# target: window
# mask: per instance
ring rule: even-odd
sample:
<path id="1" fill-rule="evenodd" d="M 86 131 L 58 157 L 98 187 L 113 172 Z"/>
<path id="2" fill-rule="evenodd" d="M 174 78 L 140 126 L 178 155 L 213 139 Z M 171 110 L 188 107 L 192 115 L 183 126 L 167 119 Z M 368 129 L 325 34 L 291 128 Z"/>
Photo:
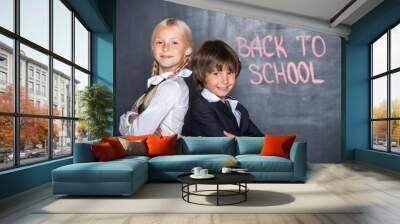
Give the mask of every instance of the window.
<path id="1" fill-rule="evenodd" d="M 36 69 L 36 76 L 35 76 L 37 81 L 40 81 L 40 70 Z M 39 54 L 40 54 L 40 53 L 39 52 Z M 43 55 L 42 54 L 42 56 L 43 56 Z"/>
<path id="2" fill-rule="evenodd" d="M 5 67 L 3 68 L 7 67 L 7 60 L 6 56 L 2 55 L 0 55 L 0 67 Z"/>
<path id="3" fill-rule="evenodd" d="M 33 94 L 34 92 L 34 85 L 32 81 L 29 81 L 28 84 L 28 92 L 29 94 Z"/>
<path id="4" fill-rule="evenodd" d="M 0 91 L 5 91 L 5 88 L 7 84 L 7 56 L 3 54 L 0 54 L 0 85 L 3 85 L 1 86 L 0 87 Z"/>
<path id="5" fill-rule="evenodd" d="M 40 84 L 36 84 L 36 95 L 38 95 L 39 97 L 40 93 Z"/>
<path id="6" fill-rule="evenodd" d="M 370 77 L 371 87 L 370 93 L 371 99 L 371 113 L 370 117 L 371 127 L 371 142 L 370 144 L 372 149 L 394 153 L 400 153 L 400 24 L 399 24 L 388 30 L 382 35 L 370 44 L 371 60 L 371 73 Z"/>
<path id="7" fill-rule="evenodd" d="M 90 68 L 90 32 L 84 22 L 79 19 L 67 1 L 59 0 L 0 0 L 0 26 L 5 29 L 0 29 L 0 83 L 6 83 L 7 87 L 0 86 L 0 170 L 10 169 L 29 164 L 41 162 L 65 156 L 72 155 L 74 143 L 79 135 L 79 140 L 87 140 L 86 124 L 78 126 L 79 114 L 73 106 L 79 99 L 76 88 L 89 85 L 91 73 Z M 15 89 L 15 75 L 20 85 Z M 20 58 L 16 63 L 14 58 Z M 16 25 L 13 21 L 19 21 Z M 18 130 L 14 134 L 14 129 Z M 14 71 L 18 64 L 18 68 Z"/>
<path id="8" fill-rule="evenodd" d="M 0 72 L 0 84 L 5 85 L 6 85 L 7 81 L 7 74 L 5 72 L 1 71 Z"/>
<path id="9" fill-rule="evenodd" d="M 32 80 L 34 79 L 34 75 L 33 68 L 32 66 L 29 66 L 29 72 L 28 70 L 29 79 Z"/>
<path id="10" fill-rule="evenodd" d="M 42 96 L 46 97 L 46 86 L 42 85 Z"/>

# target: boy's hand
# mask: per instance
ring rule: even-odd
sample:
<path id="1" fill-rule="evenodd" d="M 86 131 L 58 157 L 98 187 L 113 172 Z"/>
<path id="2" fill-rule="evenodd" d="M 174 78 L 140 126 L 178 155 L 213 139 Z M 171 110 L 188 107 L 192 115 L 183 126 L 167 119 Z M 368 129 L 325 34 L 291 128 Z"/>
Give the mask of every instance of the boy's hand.
<path id="1" fill-rule="evenodd" d="M 224 135 L 227 137 L 236 138 L 237 136 L 226 131 L 223 131 Z"/>

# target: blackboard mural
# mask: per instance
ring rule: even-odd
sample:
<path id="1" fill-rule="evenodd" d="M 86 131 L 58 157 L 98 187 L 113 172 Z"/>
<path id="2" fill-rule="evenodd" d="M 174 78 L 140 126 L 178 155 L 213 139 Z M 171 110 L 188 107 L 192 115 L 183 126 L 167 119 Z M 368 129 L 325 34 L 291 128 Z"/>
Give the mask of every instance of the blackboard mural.
<path id="1" fill-rule="evenodd" d="M 308 157 L 310 162 L 340 162 L 341 155 L 341 41 L 339 37 L 243 17 L 156 0 L 140 1 L 121 0 L 117 2 L 116 67 L 116 89 L 117 117 L 130 108 L 133 100 L 143 93 L 146 81 L 149 76 L 152 61 L 149 42 L 152 28 L 160 21 L 167 17 L 174 17 L 184 20 L 192 29 L 196 47 L 206 40 L 221 39 L 231 45 L 237 52 L 242 63 L 242 70 L 232 94 L 247 108 L 253 120 L 264 133 L 279 134 L 295 133 L 299 140 L 308 141 Z M 195 89 L 190 93 L 195 96 Z"/>

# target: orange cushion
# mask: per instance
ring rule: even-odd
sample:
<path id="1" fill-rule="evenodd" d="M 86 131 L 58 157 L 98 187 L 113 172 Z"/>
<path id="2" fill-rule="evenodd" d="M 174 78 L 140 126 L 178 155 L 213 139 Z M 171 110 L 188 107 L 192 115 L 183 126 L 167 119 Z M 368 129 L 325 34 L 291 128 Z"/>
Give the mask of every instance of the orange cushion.
<path id="1" fill-rule="evenodd" d="M 111 144 L 107 142 L 103 142 L 98 144 L 93 144 L 91 145 L 91 149 L 97 161 L 107 161 L 112 160 L 117 158 L 117 157 L 113 148 Z"/>
<path id="2" fill-rule="evenodd" d="M 148 156 L 155 157 L 153 156 L 170 155 L 175 155 L 176 153 L 176 145 L 177 135 L 167 136 L 149 135 L 151 136 L 148 136 L 146 141 L 148 148 Z"/>
<path id="3" fill-rule="evenodd" d="M 103 137 L 101 140 L 101 142 L 106 142 L 110 143 L 110 144 L 114 150 L 117 157 L 118 158 L 124 157 L 126 156 L 126 152 L 123 146 L 120 142 L 117 137 Z"/>
<path id="4" fill-rule="evenodd" d="M 278 156 L 283 157 L 289 159 L 290 157 L 290 150 L 293 143 L 296 137 L 295 135 L 276 136 L 272 135 L 265 135 L 264 138 L 264 144 L 262 149 L 260 153 L 260 155 L 265 156 Z"/>
<path id="5" fill-rule="evenodd" d="M 138 140 L 142 141 L 146 141 L 146 140 L 149 135 L 136 136 L 130 135 L 124 135 L 123 137 L 127 140 L 134 141 L 138 141 Z"/>

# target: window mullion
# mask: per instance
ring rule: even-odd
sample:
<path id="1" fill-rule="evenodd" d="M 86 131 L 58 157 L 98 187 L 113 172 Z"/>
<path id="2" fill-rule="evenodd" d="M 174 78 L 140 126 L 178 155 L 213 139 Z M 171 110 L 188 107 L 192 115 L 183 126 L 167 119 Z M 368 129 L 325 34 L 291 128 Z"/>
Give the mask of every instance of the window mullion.
<path id="1" fill-rule="evenodd" d="M 49 116 L 48 125 L 48 145 L 49 159 L 53 159 L 53 117 L 52 119 L 53 113 L 53 63 L 53 59 L 52 55 L 49 55 L 49 62 L 48 81 L 49 85 L 48 87 L 49 95 L 48 93 L 49 103 L 49 108 L 48 112 L 50 117 Z M 53 0 L 49 0 L 49 48 L 50 52 L 53 52 Z"/>
<path id="2" fill-rule="evenodd" d="M 71 42 L 72 40 L 71 46 L 72 46 L 71 50 L 72 60 L 72 65 L 74 65 L 70 68 L 72 69 L 71 74 L 71 89 L 72 93 L 71 97 L 72 102 L 71 109 L 71 117 L 76 118 L 75 113 L 75 18 L 75 13 L 76 12 L 72 11 L 71 21 L 72 25 L 72 29 L 71 36 L 72 34 Z M 71 122 L 72 127 L 71 134 L 71 145 L 72 155 L 74 154 L 75 132 L 76 121 L 75 120 Z"/>
<path id="3" fill-rule="evenodd" d="M 14 69 L 13 67 L 14 73 L 14 112 L 19 115 L 20 112 L 20 103 L 19 105 L 20 99 L 20 42 L 17 37 L 14 41 Z M 14 115 L 14 136 L 13 134 L 14 142 L 14 166 L 19 166 L 20 162 L 20 155 L 19 151 L 20 147 L 19 148 L 20 142 L 20 117 Z M 20 32 L 20 14 L 19 16 L 20 8 L 20 0 L 14 0 L 14 30 L 18 36 Z"/>

